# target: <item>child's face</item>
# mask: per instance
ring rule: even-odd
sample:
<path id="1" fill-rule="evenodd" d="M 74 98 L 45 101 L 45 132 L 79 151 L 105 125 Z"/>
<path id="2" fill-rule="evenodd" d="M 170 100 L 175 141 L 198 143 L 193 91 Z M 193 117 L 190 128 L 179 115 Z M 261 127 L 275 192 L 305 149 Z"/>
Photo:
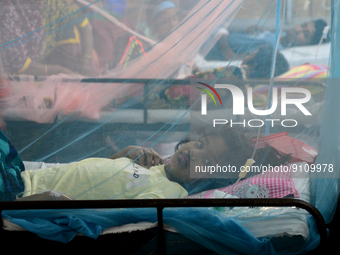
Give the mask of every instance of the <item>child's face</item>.
<path id="1" fill-rule="evenodd" d="M 202 137 L 198 140 L 189 142 L 181 146 L 175 153 L 171 158 L 169 164 L 165 166 L 165 171 L 169 180 L 180 183 L 191 183 L 194 179 L 190 177 L 190 165 L 192 170 L 197 166 L 214 166 L 221 163 L 225 157 L 228 150 L 228 146 L 226 145 L 225 141 L 217 136 L 208 135 Z"/>

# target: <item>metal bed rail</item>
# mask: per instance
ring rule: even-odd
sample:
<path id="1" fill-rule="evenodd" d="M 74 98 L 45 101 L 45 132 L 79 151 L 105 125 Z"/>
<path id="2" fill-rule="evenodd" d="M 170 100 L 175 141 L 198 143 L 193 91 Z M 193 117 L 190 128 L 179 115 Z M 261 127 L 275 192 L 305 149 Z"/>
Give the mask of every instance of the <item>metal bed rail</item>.
<path id="1" fill-rule="evenodd" d="M 124 208 L 157 208 L 157 220 L 158 218 L 157 234 L 158 248 L 159 254 L 166 254 L 163 224 L 163 208 L 186 207 L 270 207 L 295 207 L 303 209 L 307 211 L 312 215 L 316 222 L 320 236 L 319 248 L 326 246 L 327 236 L 327 226 L 323 217 L 317 208 L 303 200 L 292 198 L 251 198 L 229 199 L 218 199 L 152 199 L 130 200 L 81 200 L 59 201 L 22 201 L 0 202 L 0 213 L 4 210 L 55 209 L 91 209 Z M 2 220 L 1 222 L 1 232 L 3 232 Z"/>

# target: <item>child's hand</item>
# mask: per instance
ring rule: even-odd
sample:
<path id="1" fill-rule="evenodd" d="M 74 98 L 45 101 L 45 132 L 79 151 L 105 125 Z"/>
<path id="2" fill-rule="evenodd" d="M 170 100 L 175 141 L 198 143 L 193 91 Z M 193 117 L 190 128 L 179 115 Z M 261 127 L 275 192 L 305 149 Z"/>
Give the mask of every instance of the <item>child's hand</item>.
<path id="1" fill-rule="evenodd" d="M 110 157 L 112 159 L 114 159 L 122 157 L 126 157 L 137 161 L 135 162 L 142 166 L 147 166 L 148 169 L 152 166 L 154 166 L 161 165 L 165 163 L 164 159 L 155 151 L 151 148 L 148 148 L 136 146 L 127 146 L 126 148 Z"/>

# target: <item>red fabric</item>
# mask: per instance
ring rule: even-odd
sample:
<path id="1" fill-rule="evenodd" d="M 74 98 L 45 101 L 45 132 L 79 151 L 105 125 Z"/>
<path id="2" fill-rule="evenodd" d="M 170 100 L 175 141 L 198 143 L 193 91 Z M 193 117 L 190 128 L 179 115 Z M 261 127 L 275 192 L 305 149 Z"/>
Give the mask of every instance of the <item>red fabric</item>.
<path id="1" fill-rule="evenodd" d="M 294 182 L 291 176 L 291 173 L 282 171 L 276 172 L 269 172 L 262 174 L 257 175 L 241 181 L 237 184 L 235 186 L 230 193 L 229 191 L 233 185 L 231 185 L 221 188 L 215 190 L 218 190 L 233 195 L 239 195 L 241 190 L 241 195 L 243 188 L 245 193 L 248 188 L 255 185 L 257 185 L 259 188 L 264 187 L 269 191 L 268 196 L 270 198 L 280 198 L 284 197 L 288 195 L 294 195 L 294 197 L 300 197 L 298 190 L 294 187 Z M 212 198 L 214 195 L 215 189 L 214 189 L 188 196 L 188 198 Z M 277 167 L 278 170 L 284 170 L 280 168 L 282 167 Z M 290 167 L 288 165 L 284 167 Z"/>
<path id="2" fill-rule="evenodd" d="M 299 140 L 289 136 L 287 132 L 283 132 L 271 135 L 261 138 L 259 143 L 258 148 L 268 145 L 273 147 L 282 153 L 287 154 L 291 154 L 292 159 L 289 163 L 296 162 L 306 162 L 310 164 L 314 163 L 317 155 L 317 150 L 311 146 Z"/>

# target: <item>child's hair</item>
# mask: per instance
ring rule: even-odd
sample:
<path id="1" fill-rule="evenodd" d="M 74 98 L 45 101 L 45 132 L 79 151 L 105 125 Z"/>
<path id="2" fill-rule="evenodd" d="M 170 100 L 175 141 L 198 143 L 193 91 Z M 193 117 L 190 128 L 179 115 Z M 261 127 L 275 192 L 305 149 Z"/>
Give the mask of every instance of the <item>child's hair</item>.
<path id="1" fill-rule="evenodd" d="M 221 165 L 227 165 L 234 166 L 239 170 L 252 155 L 255 147 L 256 139 L 249 134 L 245 128 L 238 128 L 226 126 L 218 132 L 213 132 L 205 133 L 203 128 L 200 134 L 205 136 L 210 135 L 217 136 L 224 140 L 229 149 L 225 152 L 225 156 L 221 162 L 218 163 Z M 291 158 L 291 156 L 280 152 L 272 146 L 267 145 L 257 149 L 253 159 L 255 160 L 254 166 L 266 165 L 275 166 L 285 165 Z M 235 182 L 238 178 L 208 178 L 203 181 L 200 181 L 198 185 L 194 179 L 193 182 L 185 187 L 188 191 L 191 194 L 206 190 L 220 188 L 231 184 Z M 176 145 L 175 150 L 179 149 L 180 146 L 190 141 L 190 137 L 186 137 Z M 260 173 L 258 172 L 250 173 L 247 174 L 247 178 Z"/>
<path id="2" fill-rule="evenodd" d="M 225 160 L 231 165 L 235 165 L 236 167 L 240 167 L 244 165 L 247 159 L 251 157 L 253 153 L 256 141 L 256 138 L 250 135 L 247 129 L 243 128 L 238 128 L 226 126 L 220 131 L 220 137 L 231 147 L 226 154 Z M 291 156 L 281 153 L 276 149 L 271 146 L 267 145 L 264 147 L 257 149 L 253 159 L 255 160 L 255 165 L 266 165 L 277 166 L 282 165 L 286 163 L 290 160 Z"/>
<path id="3" fill-rule="evenodd" d="M 312 39 L 311 40 L 310 45 L 317 45 L 320 41 L 323 35 L 324 29 L 327 25 L 327 22 L 325 20 L 321 19 L 316 19 L 318 20 L 314 20 L 315 32 L 315 33 Z M 325 38 L 324 42 L 329 42 L 330 40 L 330 33 L 327 33 L 327 37 Z"/>

